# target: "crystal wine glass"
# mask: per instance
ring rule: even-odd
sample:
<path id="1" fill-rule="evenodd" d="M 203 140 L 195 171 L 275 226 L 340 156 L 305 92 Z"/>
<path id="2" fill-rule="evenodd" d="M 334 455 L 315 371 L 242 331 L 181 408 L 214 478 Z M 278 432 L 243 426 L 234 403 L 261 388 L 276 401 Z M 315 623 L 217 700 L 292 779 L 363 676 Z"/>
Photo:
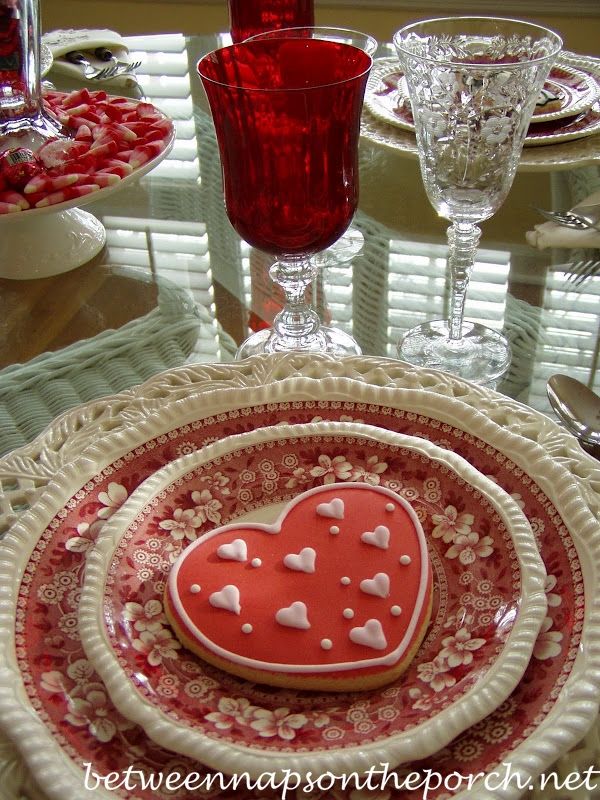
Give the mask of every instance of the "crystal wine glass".
<path id="1" fill-rule="evenodd" d="M 285 38 L 281 39 L 251 40 L 212 52 L 199 61 L 198 69 L 211 108 L 221 157 L 226 211 L 235 229 L 248 244 L 278 257 L 269 274 L 285 293 L 285 308 L 275 317 L 273 328 L 256 332 L 240 346 L 238 357 L 285 350 L 320 351 L 341 355 L 361 353 L 355 341 L 347 333 L 320 325 L 319 317 L 305 300 L 305 291 L 318 271 L 310 257 L 335 242 L 347 228 L 356 209 L 358 197 L 358 145 L 362 102 L 372 59 L 364 51 L 343 43 L 314 39 Z"/>
<path id="2" fill-rule="evenodd" d="M 229 0 L 230 31 L 233 43 L 237 43 L 265 31 L 296 26 L 314 26 L 314 0 Z"/>
<path id="3" fill-rule="evenodd" d="M 291 28 L 285 28 L 264 32 L 252 37 L 253 39 L 290 37 L 323 39 L 345 43 L 363 50 L 373 57 L 378 47 L 378 41 L 371 35 L 350 29 L 325 26 L 299 26 Z M 317 254 L 313 257 L 316 264 L 323 268 L 351 261 L 360 253 L 364 245 L 364 237 L 360 230 L 351 225 L 333 245 Z"/>
<path id="4" fill-rule="evenodd" d="M 480 383 L 491 383 L 506 371 L 510 363 L 510 346 L 503 336 L 485 326 L 464 320 L 465 296 L 481 231 L 477 224 L 491 217 L 503 203 L 511 187 L 536 100 L 563 43 L 554 31 L 522 21 L 490 17 L 456 17 L 421 21 L 402 28 L 394 36 L 394 43 L 408 86 L 416 132 L 421 171 L 428 198 L 438 214 L 452 223 L 448 230 L 451 295 L 449 320 L 427 322 L 409 331 L 399 343 L 400 358 L 417 365 L 439 368 Z"/>

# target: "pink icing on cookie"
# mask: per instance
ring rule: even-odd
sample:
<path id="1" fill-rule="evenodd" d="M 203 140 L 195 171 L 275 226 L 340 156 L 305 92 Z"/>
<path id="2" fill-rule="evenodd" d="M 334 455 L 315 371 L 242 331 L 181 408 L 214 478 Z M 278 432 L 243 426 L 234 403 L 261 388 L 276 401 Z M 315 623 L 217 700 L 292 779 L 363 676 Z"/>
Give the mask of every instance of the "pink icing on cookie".
<path id="1" fill-rule="evenodd" d="M 400 662 L 419 640 L 428 617 L 431 594 L 431 571 L 424 534 L 414 510 L 403 498 L 385 487 L 349 482 L 318 487 L 302 493 L 288 503 L 274 525 L 249 523 L 224 525 L 200 537 L 183 552 L 171 570 L 167 593 L 168 608 L 179 632 L 216 657 L 241 666 L 266 672 L 314 674 L 380 672 Z M 331 536 L 331 519 L 344 520 L 343 536 Z M 188 589 L 198 575 L 202 576 L 202 593 L 193 596 Z M 411 565 L 401 565 L 400 558 L 408 554 Z M 259 557 L 262 566 L 258 572 L 252 566 Z M 401 614 L 389 613 L 393 606 L 403 609 Z"/>

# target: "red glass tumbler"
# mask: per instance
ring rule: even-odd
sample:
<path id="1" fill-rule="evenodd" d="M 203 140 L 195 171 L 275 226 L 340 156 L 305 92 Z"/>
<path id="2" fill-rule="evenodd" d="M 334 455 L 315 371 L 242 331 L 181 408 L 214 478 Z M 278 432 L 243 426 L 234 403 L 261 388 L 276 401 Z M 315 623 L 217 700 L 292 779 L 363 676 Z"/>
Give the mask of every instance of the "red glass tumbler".
<path id="1" fill-rule="evenodd" d="M 233 43 L 238 43 L 252 36 L 267 31 L 290 27 L 314 26 L 314 0 L 229 0 L 230 31 Z"/>
<path id="2" fill-rule="evenodd" d="M 362 49 L 342 43 L 323 40 L 290 38 L 255 40 L 213 51 L 199 62 L 198 69 L 211 109 L 221 156 L 226 212 L 235 229 L 251 246 L 277 256 L 270 277 L 283 288 L 287 304 L 274 320 L 273 329 L 258 332 L 240 346 L 238 357 L 283 350 L 321 351 L 342 355 L 361 353 L 355 341 L 344 332 L 321 326 L 318 316 L 305 300 L 305 290 L 318 272 L 310 257 L 334 243 L 347 230 L 358 203 L 358 144 L 363 96 L 372 60 Z"/>

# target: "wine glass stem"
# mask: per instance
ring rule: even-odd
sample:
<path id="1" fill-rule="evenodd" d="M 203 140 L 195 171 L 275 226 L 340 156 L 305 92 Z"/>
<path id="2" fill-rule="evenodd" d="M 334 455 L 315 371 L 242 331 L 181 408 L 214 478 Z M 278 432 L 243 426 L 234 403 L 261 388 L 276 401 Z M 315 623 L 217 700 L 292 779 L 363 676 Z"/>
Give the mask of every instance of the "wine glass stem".
<path id="1" fill-rule="evenodd" d="M 476 224 L 465 222 L 454 222 L 447 230 L 449 248 L 448 261 L 450 266 L 451 280 L 451 292 L 449 326 L 449 340 L 459 341 L 462 336 L 462 328 L 466 295 L 468 284 L 482 230 Z"/>
<path id="2" fill-rule="evenodd" d="M 273 323 L 276 337 L 289 349 L 294 349 L 294 342 L 297 349 L 302 349 L 319 328 L 320 322 L 318 315 L 305 299 L 306 290 L 317 274 L 318 269 L 308 258 L 302 258 L 279 260 L 270 268 L 270 275 L 274 282 L 280 285 L 285 295 L 285 306 L 276 316 Z"/>

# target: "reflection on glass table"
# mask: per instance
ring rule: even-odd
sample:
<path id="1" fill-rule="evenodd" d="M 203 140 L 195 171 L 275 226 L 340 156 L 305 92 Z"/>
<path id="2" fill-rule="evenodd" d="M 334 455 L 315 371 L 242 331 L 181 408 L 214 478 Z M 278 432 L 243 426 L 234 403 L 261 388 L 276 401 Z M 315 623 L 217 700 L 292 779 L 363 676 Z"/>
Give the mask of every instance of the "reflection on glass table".
<path id="1" fill-rule="evenodd" d="M 92 264 L 45 281 L 1 282 L 3 334 L 13 333 L 4 364 L 26 362 L 50 349 L 64 346 L 52 331 L 81 309 L 70 342 L 96 336 L 103 325 L 122 325 L 147 313 L 153 305 L 139 306 L 130 290 L 118 295 L 123 317 L 113 322 L 102 313 L 110 299 L 97 293 L 98 276 L 94 263 L 138 268 L 152 282 L 162 278 L 179 286 L 211 321 L 211 340 L 200 337 L 185 359 L 189 362 L 228 360 L 251 330 L 270 325 L 282 302 L 268 279 L 269 258 L 251 249 L 233 230 L 223 208 L 221 175 L 216 138 L 195 67 L 198 58 L 229 37 L 186 37 L 174 34 L 129 38 L 131 58 L 142 61 L 138 76 L 145 97 L 176 121 L 176 139 L 170 156 L 137 184 L 96 202 L 93 208 L 107 231 L 107 246 Z M 533 172 L 519 169 L 507 202 L 484 227 L 485 244 L 478 251 L 466 304 L 466 316 L 504 332 L 511 344 L 514 358 L 510 369 L 498 389 L 550 414 L 545 392 L 545 380 L 555 372 L 565 372 L 599 389 L 600 277 L 590 279 L 575 291 L 565 282 L 560 265 L 594 255 L 570 250 L 537 251 L 526 244 L 524 235 L 539 219 L 532 206 L 567 208 L 600 187 L 600 167 L 586 162 L 586 167 L 553 170 L 548 162 Z M 448 314 L 449 280 L 446 270 L 446 242 L 425 195 L 415 153 L 407 154 L 378 140 L 365 117 L 360 148 L 361 201 L 354 222 L 365 238 L 365 247 L 352 265 L 329 266 L 313 288 L 313 301 L 325 322 L 344 329 L 356 339 L 365 354 L 395 357 L 397 338 L 416 324 Z M 43 326 L 35 306 L 48 296 L 61 311 L 51 326 Z M 570 152 L 569 144 L 552 147 L 560 162 L 563 147 Z"/>

